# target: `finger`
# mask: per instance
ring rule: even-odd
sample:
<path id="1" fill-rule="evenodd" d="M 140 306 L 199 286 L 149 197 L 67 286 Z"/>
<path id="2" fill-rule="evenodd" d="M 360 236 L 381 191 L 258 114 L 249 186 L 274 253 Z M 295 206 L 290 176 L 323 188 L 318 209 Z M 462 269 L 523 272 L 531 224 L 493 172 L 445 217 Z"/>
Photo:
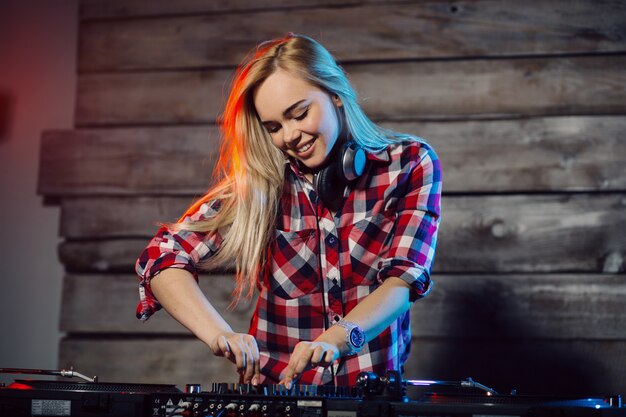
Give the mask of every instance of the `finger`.
<path id="1" fill-rule="evenodd" d="M 279 383 L 279 385 L 283 385 L 286 389 L 290 390 L 291 389 L 293 385 L 298 384 L 299 381 L 302 375 L 303 374 L 293 374 L 290 376 L 285 376 Z"/>
<path id="2" fill-rule="evenodd" d="M 243 376 L 243 382 L 246 383 L 252 382 L 251 381 L 254 375 L 255 367 L 255 360 L 251 350 L 251 346 L 246 346 L 246 359 L 247 357 L 246 363 L 245 372 Z"/>
<path id="3" fill-rule="evenodd" d="M 310 350 L 302 353 L 304 356 L 300 355 L 296 356 L 292 354 L 290 362 L 284 372 L 284 376 L 281 382 L 287 389 L 291 389 L 292 385 L 296 383 L 298 378 L 299 378 L 304 370 L 308 367 L 309 362 L 309 358 Z"/>
<path id="4" fill-rule="evenodd" d="M 314 350 L 311 356 L 310 363 L 313 367 L 317 366 L 322 362 L 326 352 L 322 346 L 317 346 Z"/>
<path id="5" fill-rule="evenodd" d="M 300 342 L 295 346 L 287 366 L 283 371 L 284 377 L 279 384 L 284 385 L 287 389 L 291 389 L 291 387 L 297 377 L 309 363 L 311 352 L 307 344 Z"/>
<path id="6" fill-rule="evenodd" d="M 294 374 L 301 374 L 306 370 L 311 368 L 311 358 L 313 354 L 314 350 L 312 349 L 306 349 L 301 355 L 299 359 L 298 359 L 294 368 Z"/>
<path id="7" fill-rule="evenodd" d="M 281 381 L 278 384 L 283 386 L 288 390 L 290 390 L 292 387 L 294 379 L 292 375 L 293 374 L 288 375 L 285 375 Z"/>
<path id="8" fill-rule="evenodd" d="M 260 362 L 261 360 L 259 352 L 259 348 L 256 343 L 256 339 L 252 336 L 248 336 L 248 342 L 249 356 L 250 360 L 248 366 L 250 373 L 249 378 L 250 376 L 249 382 L 252 382 L 252 385 L 257 385 L 261 376 L 261 366 Z"/>
<path id="9" fill-rule="evenodd" d="M 291 389 L 292 382 L 296 375 L 293 369 L 293 365 L 291 363 L 291 359 L 290 362 L 284 370 L 283 373 L 282 378 L 279 383 L 279 385 L 283 385 L 286 389 Z"/>
<path id="10" fill-rule="evenodd" d="M 231 355 L 231 351 L 230 346 L 226 337 L 227 336 L 220 336 L 218 339 L 218 350 L 215 354 L 219 356 L 223 356 L 229 359 Z"/>
<path id="11" fill-rule="evenodd" d="M 332 364 L 334 355 L 334 353 L 332 349 L 329 349 L 325 350 L 320 361 L 319 366 L 322 366 L 326 367 Z"/>
<path id="12" fill-rule="evenodd" d="M 257 359 L 255 359 L 254 374 L 254 375 L 251 382 L 252 382 L 253 385 L 258 385 L 260 382 L 260 357 L 257 357 Z"/>
<path id="13" fill-rule="evenodd" d="M 235 355 L 235 362 L 238 370 L 240 371 L 244 371 L 246 367 L 246 365 L 247 359 L 245 350 L 240 349 L 242 348 L 237 348 L 234 353 Z"/>

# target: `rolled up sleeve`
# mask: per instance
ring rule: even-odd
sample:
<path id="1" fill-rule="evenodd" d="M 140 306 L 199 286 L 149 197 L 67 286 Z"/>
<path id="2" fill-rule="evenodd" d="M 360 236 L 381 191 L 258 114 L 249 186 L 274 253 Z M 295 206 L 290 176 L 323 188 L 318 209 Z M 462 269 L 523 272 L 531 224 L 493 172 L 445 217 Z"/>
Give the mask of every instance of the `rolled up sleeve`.
<path id="1" fill-rule="evenodd" d="M 441 212 L 441 193 L 442 183 L 440 162 L 434 150 L 427 145 L 423 144 L 418 147 L 406 147 L 404 158 L 409 158 L 409 162 L 405 165 L 408 169 L 404 176 L 407 183 L 406 194 L 398 200 L 397 215 L 389 255 L 381 261 L 378 278 L 381 282 L 390 277 L 397 277 L 408 283 L 411 287 L 411 302 L 423 297 L 430 291 L 433 284 L 430 278 L 430 273 L 434 259 Z"/>
<path id="2" fill-rule="evenodd" d="M 197 265 L 200 261 L 209 257 L 219 249 L 222 239 L 218 232 L 194 232 L 182 229 L 174 231 L 166 227 L 161 227 L 140 255 L 135 264 L 135 270 L 139 278 L 139 294 L 140 300 L 136 310 L 136 316 L 143 322 L 162 307 L 152 292 L 150 285 L 151 279 L 167 268 L 176 268 L 189 271 L 198 281 Z M 200 206 L 196 212 L 183 219 L 182 223 L 202 220 L 215 213 L 215 204 L 206 203 Z"/>

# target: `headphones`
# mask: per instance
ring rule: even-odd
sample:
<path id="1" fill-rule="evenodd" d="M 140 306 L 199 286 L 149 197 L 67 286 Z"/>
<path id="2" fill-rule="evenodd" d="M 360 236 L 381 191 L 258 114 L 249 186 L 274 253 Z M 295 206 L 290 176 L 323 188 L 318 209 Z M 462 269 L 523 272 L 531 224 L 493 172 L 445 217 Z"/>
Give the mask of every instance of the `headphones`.
<path id="1" fill-rule="evenodd" d="M 353 182 L 361 176 L 365 170 L 367 160 L 365 151 L 353 141 L 345 141 L 337 151 L 334 151 L 335 155 L 328 164 L 314 175 L 313 184 L 318 196 L 329 209 L 336 212 L 341 206 L 345 189 L 347 185 Z"/>

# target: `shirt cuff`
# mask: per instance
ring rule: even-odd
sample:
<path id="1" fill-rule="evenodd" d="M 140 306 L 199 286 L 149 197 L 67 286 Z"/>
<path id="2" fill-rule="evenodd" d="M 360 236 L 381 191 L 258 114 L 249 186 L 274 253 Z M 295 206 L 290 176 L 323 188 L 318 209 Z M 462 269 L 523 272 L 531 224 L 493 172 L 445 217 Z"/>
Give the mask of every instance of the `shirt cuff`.
<path id="1" fill-rule="evenodd" d="M 144 321 L 148 320 L 155 312 L 159 311 L 162 307 L 151 290 L 150 281 L 162 271 L 166 268 L 161 268 L 159 269 L 151 268 L 150 272 L 141 280 L 139 287 L 139 296 L 140 300 L 136 309 L 136 316 L 139 320 Z M 191 273 L 197 281 L 198 277 L 197 272 L 194 266 L 190 264 L 184 264 L 180 263 L 178 264 L 173 264 L 167 267 L 168 268 L 176 268 L 185 270 Z"/>
<path id="2" fill-rule="evenodd" d="M 379 271 L 377 277 L 378 281 L 381 283 L 390 277 L 396 277 L 401 279 L 407 283 L 411 288 L 410 297 L 410 301 L 413 302 L 428 295 L 434 284 L 430 278 L 430 274 L 428 270 L 413 261 L 406 259 L 390 258 L 384 260 L 379 263 Z"/>

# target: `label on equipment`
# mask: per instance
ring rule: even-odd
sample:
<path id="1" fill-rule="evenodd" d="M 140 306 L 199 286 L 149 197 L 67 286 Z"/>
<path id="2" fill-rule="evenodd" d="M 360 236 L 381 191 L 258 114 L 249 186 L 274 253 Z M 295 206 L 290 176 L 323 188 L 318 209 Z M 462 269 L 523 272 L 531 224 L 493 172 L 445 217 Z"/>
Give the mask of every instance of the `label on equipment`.
<path id="1" fill-rule="evenodd" d="M 322 407 L 322 401 L 318 400 L 298 400 L 297 403 L 298 407 Z"/>
<path id="2" fill-rule="evenodd" d="M 71 400 L 48 400 L 32 399 L 31 402 L 31 416 L 71 416 Z"/>
<path id="3" fill-rule="evenodd" d="M 335 411 L 329 410 L 327 414 L 327 417 L 357 417 L 357 412 L 355 411 Z"/>
<path id="4" fill-rule="evenodd" d="M 298 400 L 297 405 L 299 413 L 298 415 L 302 417 L 322 417 L 322 401 L 318 400 Z"/>

